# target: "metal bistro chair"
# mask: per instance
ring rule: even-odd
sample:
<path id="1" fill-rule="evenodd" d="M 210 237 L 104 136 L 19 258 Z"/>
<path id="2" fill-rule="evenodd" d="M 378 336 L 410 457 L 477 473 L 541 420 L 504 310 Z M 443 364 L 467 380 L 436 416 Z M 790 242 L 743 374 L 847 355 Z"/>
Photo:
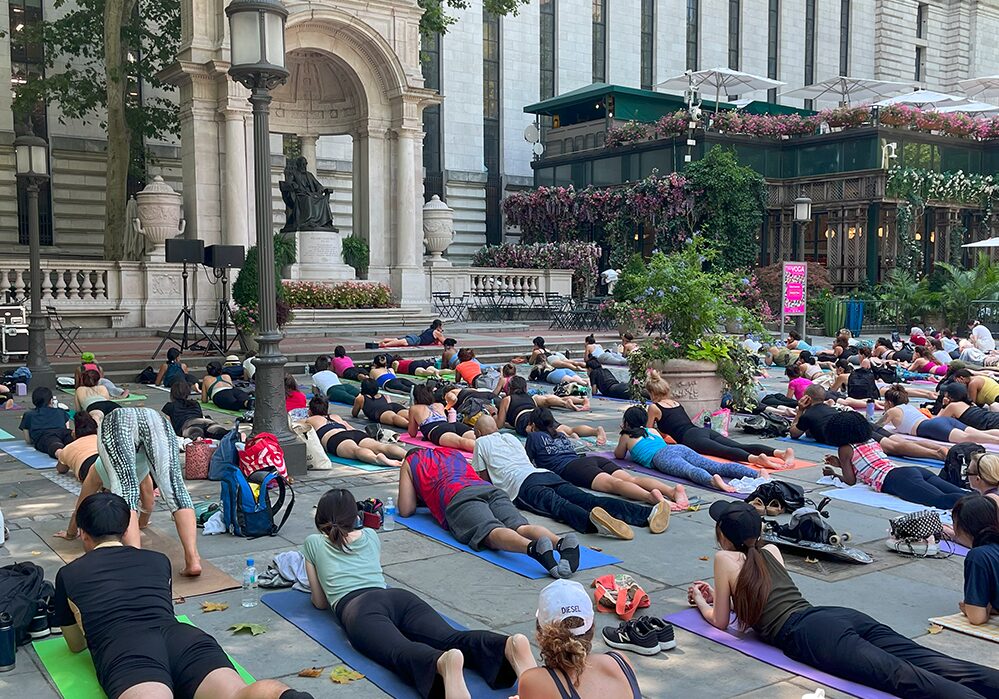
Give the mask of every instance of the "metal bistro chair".
<path id="1" fill-rule="evenodd" d="M 452 296 L 449 290 L 444 292 L 433 292 L 432 295 L 435 310 L 439 316 L 446 320 L 460 321 L 465 311 L 465 303 L 463 297 L 456 297 Z"/>
<path id="2" fill-rule="evenodd" d="M 60 340 L 60 344 L 53 354 L 56 357 L 62 357 L 71 350 L 77 354 L 81 354 L 82 350 L 76 341 L 76 339 L 81 329 L 78 325 L 64 323 L 55 306 L 46 306 L 50 327 L 55 330 Z"/>

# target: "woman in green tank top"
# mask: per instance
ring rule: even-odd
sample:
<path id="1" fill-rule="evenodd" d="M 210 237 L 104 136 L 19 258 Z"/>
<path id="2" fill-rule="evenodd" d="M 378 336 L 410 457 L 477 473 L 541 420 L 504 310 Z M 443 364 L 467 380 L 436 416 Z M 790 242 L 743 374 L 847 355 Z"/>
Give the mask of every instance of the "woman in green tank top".
<path id="1" fill-rule="evenodd" d="M 762 541 L 762 519 L 752 507 L 741 501 L 715 501 L 709 511 L 716 524 L 716 537 L 721 548 L 714 556 L 714 588 L 700 580 L 688 588 L 688 603 L 698 608 L 705 620 L 721 630 L 728 630 L 732 611 L 741 630 L 753 629 L 761 640 L 779 648 L 788 657 L 839 677 L 905 698 L 974 699 L 999 696 L 999 670 L 956 659 L 920 645 L 860 611 L 841 607 L 812 607 L 801 595 L 784 566 L 779 549 Z"/>

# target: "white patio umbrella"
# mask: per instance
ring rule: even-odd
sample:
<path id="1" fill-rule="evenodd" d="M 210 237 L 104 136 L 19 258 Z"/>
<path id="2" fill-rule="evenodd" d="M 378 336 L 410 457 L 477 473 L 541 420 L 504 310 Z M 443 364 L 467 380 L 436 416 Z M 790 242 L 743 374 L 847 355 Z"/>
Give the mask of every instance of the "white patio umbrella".
<path id="1" fill-rule="evenodd" d="M 950 94 L 929 90 L 918 89 L 912 92 L 881 100 L 875 104 L 879 106 L 886 106 L 903 104 L 918 107 L 927 107 L 950 106 L 961 103 L 967 103 L 969 100 L 963 96 Z"/>
<path id="2" fill-rule="evenodd" d="M 881 98 L 911 89 L 910 83 L 858 78 L 843 76 L 838 76 L 780 94 L 784 97 L 792 97 L 804 99 L 826 99 L 835 96 L 841 104 L 848 104 L 854 101 L 862 101 Z"/>
<path id="3" fill-rule="evenodd" d="M 983 115 L 992 112 L 999 112 L 999 106 L 993 104 L 981 102 L 970 102 L 966 104 L 956 104 L 937 107 L 935 110 L 941 113 L 947 113 L 960 112 L 968 114 L 972 114 Z"/>
<path id="4" fill-rule="evenodd" d="M 958 85 L 968 97 L 980 99 L 985 99 L 999 96 L 999 75 L 993 75 L 967 79 L 958 81 Z"/>
<path id="5" fill-rule="evenodd" d="M 657 89 L 682 91 L 692 87 L 699 90 L 713 89 L 715 96 L 716 112 L 722 95 L 737 94 L 750 91 L 773 89 L 785 85 L 783 82 L 727 68 L 718 67 L 709 69 L 689 72 L 669 78 L 656 86 Z"/>
<path id="6" fill-rule="evenodd" d="M 999 247 L 999 237 L 996 237 L 962 245 L 965 248 L 976 248 Z"/>

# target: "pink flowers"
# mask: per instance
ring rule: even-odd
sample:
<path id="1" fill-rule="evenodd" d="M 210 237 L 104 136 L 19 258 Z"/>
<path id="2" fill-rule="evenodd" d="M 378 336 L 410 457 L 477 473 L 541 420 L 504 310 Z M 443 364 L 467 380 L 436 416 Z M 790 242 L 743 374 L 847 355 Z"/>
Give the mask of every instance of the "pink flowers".
<path id="1" fill-rule="evenodd" d="M 574 291 L 580 296 L 591 293 L 595 285 L 598 272 L 598 264 L 601 254 L 601 249 L 597 244 L 572 241 L 568 242 L 532 244 L 507 244 L 483 247 L 475 255 L 472 262 L 472 267 L 489 267 L 519 269 L 574 269 L 573 280 Z"/>
<path id="2" fill-rule="evenodd" d="M 290 308 L 321 308 L 336 309 L 383 308 L 392 306 L 391 290 L 387 285 L 379 283 L 350 281 L 331 284 L 315 282 L 296 282 L 284 281 L 283 286 L 284 299 Z"/>

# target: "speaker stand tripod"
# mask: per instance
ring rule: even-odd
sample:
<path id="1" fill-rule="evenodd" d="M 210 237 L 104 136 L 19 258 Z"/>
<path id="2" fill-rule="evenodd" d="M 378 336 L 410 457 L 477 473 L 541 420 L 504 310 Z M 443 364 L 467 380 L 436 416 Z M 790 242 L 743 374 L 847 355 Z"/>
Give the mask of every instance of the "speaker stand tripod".
<path id="1" fill-rule="evenodd" d="M 183 306 L 164 337 L 150 358 L 155 359 L 167 341 L 176 343 L 182 353 L 188 349 L 204 349 L 206 353 L 210 350 L 222 355 L 226 354 L 223 350 L 196 320 L 193 315 L 189 305 L 188 288 L 188 275 L 187 262 L 183 262 L 182 270 Z M 207 349 L 200 345 L 200 338 L 196 343 L 191 341 L 191 326 L 195 327 L 199 335 L 208 343 Z M 179 344 L 173 338 L 173 333 L 176 327 L 183 320 L 183 328 Z"/>
<path id="2" fill-rule="evenodd" d="M 228 268 L 214 268 L 213 273 L 216 279 L 222 282 L 222 297 L 219 302 L 218 318 L 211 332 L 211 339 L 217 347 L 221 348 L 221 355 L 229 354 L 232 345 L 238 341 L 241 347 L 245 345 L 243 332 L 233 321 L 228 287 L 229 281 Z M 234 329 L 234 333 L 230 339 L 229 330 L 230 324 Z"/>

